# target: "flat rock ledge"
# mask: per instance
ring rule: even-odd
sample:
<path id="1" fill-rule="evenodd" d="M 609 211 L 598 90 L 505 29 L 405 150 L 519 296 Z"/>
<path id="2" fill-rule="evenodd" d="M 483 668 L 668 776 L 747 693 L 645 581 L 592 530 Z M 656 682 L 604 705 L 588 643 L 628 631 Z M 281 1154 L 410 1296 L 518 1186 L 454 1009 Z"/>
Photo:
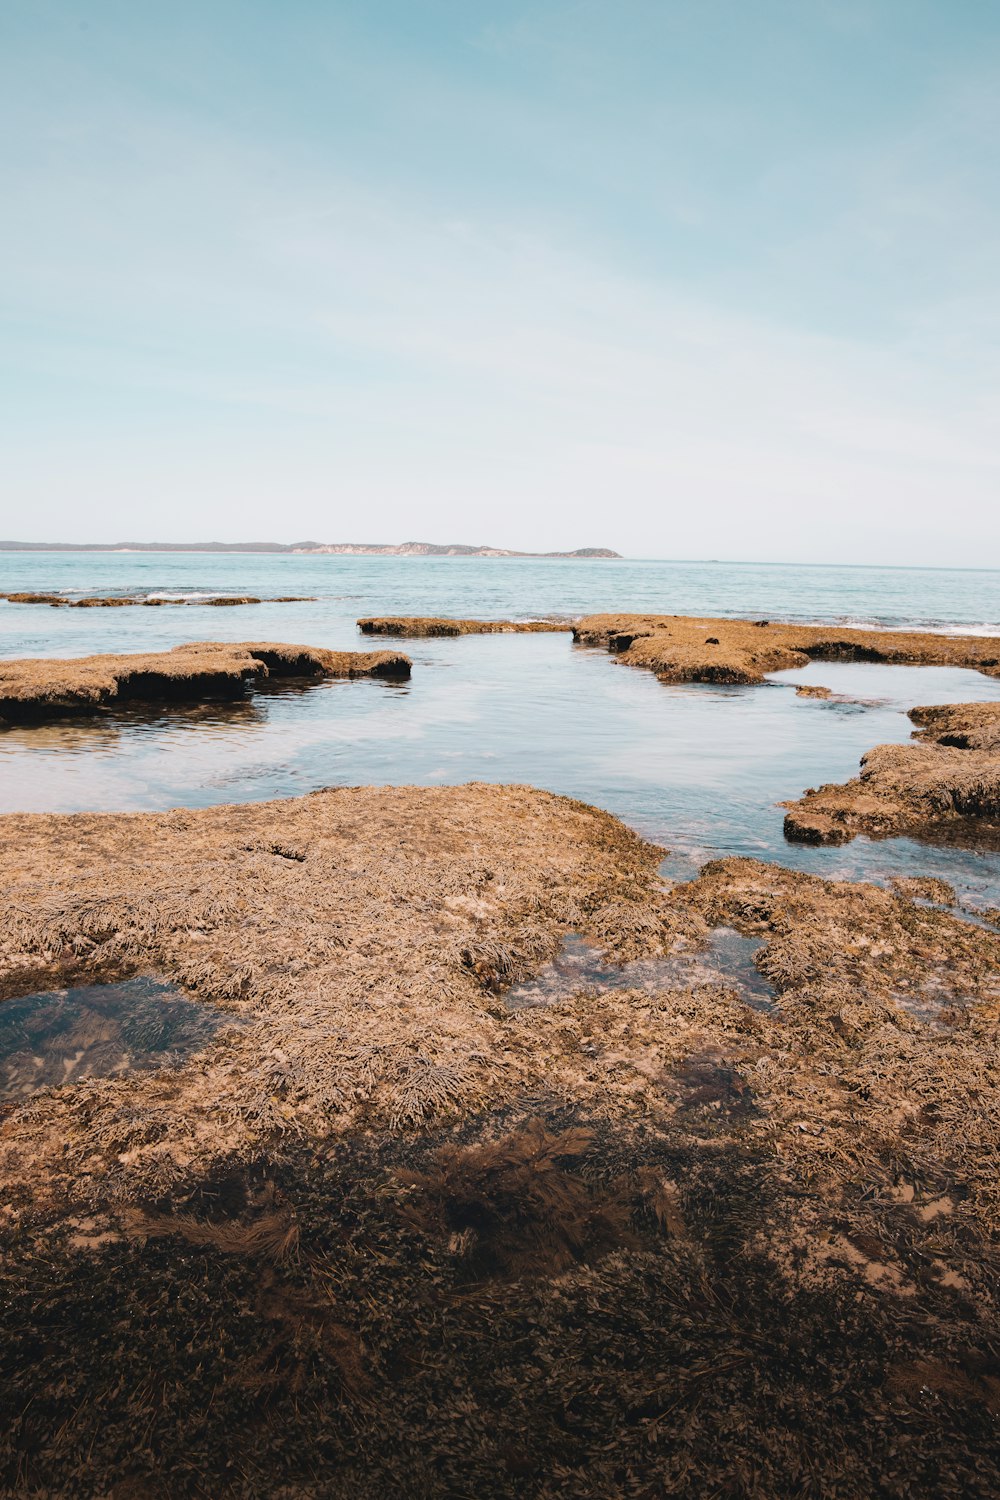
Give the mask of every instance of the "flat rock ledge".
<path id="1" fill-rule="evenodd" d="M 808 791 L 800 800 L 786 803 L 785 836 L 792 842 L 829 845 L 845 844 L 861 833 L 875 838 L 947 831 L 950 826 L 963 824 L 972 840 L 1000 842 L 1000 703 L 968 704 L 918 707 L 910 711 L 909 718 L 919 726 L 920 745 L 877 745 L 862 758 L 860 775 L 845 784 L 828 784 Z"/>
<path id="2" fill-rule="evenodd" d="M 762 683 L 767 673 L 804 666 L 811 660 L 876 662 L 919 665 L 946 664 L 973 668 L 991 676 L 1000 676 L 1000 640 L 987 637 L 942 636 L 930 633 L 848 629 L 837 626 L 801 626 L 731 619 L 635 614 L 601 614 L 581 618 L 572 630 L 575 642 L 599 646 L 616 653 L 625 664 L 653 671 L 664 683 L 701 682 L 734 685 Z"/>
<path id="3" fill-rule="evenodd" d="M 315 602 L 315 596 L 276 596 L 220 595 L 201 598 L 166 598 L 141 594 L 131 595 L 122 594 L 73 598 L 60 594 L 32 592 L 0 593 L 0 598 L 12 604 L 44 604 L 52 607 L 77 608 L 104 608 L 139 606 L 148 607 L 222 607 L 280 603 Z"/>
<path id="4" fill-rule="evenodd" d="M 117 707 L 133 701 L 160 702 L 241 696 L 265 678 L 378 677 L 403 681 L 410 676 L 410 658 L 392 651 L 347 652 L 279 643 L 232 643 L 206 642 L 178 646 L 167 652 L 95 655 L 81 658 L 29 658 L 0 661 L 0 724 L 32 723 Z"/>
<path id="5" fill-rule="evenodd" d="M 362 634 L 401 637 L 452 637 L 471 634 L 569 632 L 573 629 L 572 623 L 546 620 L 491 620 L 455 619 L 444 617 L 367 617 L 358 620 L 357 625 Z"/>
<path id="6" fill-rule="evenodd" d="M 661 854 L 603 812 L 527 787 L 350 788 L 269 804 L 140 815 L 10 816 L 0 819 L 0 980 L 14 996 L 81 979 L 156 973 L 242 1022 L 175 1067 L 54 1087 L 0 1108 L 1 1490 L 18 1495 L 381 1500 L 382 1495 L 622 1500 L 651 1496 L 869 1500 L 873 1493 L 915 1500 L 1000 1494 L 997 1239 L 1000 1136 L 1000 936 L 892 890 L 821 880 L 748 859 L 716 861 L 692 883 L 668 888 L 657 875 Z M 508 1009 L 503 986 L 536 974 L 579 931 L 613 962 L 669 954 L 663 987 L 575 992 L 542 1009 Z M 751 1008 L 735 983 L 705 977 L 701 944 L 716 926 L 737 929 L 777 994 L 773 1012 Z"/>

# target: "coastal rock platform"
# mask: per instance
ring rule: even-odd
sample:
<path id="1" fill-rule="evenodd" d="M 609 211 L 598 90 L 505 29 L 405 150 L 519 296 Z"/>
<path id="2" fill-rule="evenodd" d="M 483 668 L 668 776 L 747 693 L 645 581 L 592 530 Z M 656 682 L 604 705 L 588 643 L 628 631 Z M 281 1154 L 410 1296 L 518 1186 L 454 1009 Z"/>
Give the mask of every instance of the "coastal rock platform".
<path id="1" fill-rule="evenodd" d="M 967 841 L 1000 845 L 1000 704 L 995 703 L 919 706 L 908 714 L 919 727 L 919 745 L 877 745 L 862 758 L 860 775 L 845 784 L 828 784 L 808 791 L 800 800 L 786 803 L 785 834 L 790 841 L 815 844 L 844 844 L 862 833 L 876 838 L 905 835 L 959 835 L 964 827 Z"/>
<path id="2" fill-rule="evenodd" d="M 240 697 L 257 681 L 267 678 L 380 677 L 405 680 L 410 674 L 410 658 L 395 652 L 347 652 L 279 643 L 241 643 L 205 642 L 178 646 L 167 652 L 94 655 L 82 658 L 25 658 L 0 661 L 0 724 L 41 722 L 67 716 L 101 712 L 133 702 L 191 701 L 211 697 Z"/>
<path id="3" fill-rule="evenodd" d="M 154 607 L 186 606 L 191 607 L 225 607 L 274 603 L 297 603 L 314 602 L 314 596 L 275 596 L 263 597 L 231 594 L 200 597 L 166 597 L 155 594 L 121 594 L 72 597 L 62 593 L 22 592 L 0 594 L 0 598 L 12 604 L 42 604 L 58 608 L 111 608 L 137 606 Z"/>
<path id="4" fill-rule="evenodd" d="M 948 635 L 926 632 L 899 632 L 831 626 L 808 626 L 723 618 L 633 614 L 603 614 L 581 618 L 574 627 L 574 640 L 581 644 L 601 646 L 616 653 L 625 664 L 651 670 L 664 682 L 705 682 L 736 685 L 762 683 L 768 673 L 805 666 L 812 660 L 872 662 L 917 665 L 950 665 L 972 668 L 991 676 L 1000 676 L 1000 642 L 992 637 Z"/>
<path id="5" fill-rule="evenodd" d="M 235 1022 L 173 1068 L 56 1086 L 0 1106 L 1 1491 L 26 1495 L 360 1497 L 392 1495 L 624 1500 L 644 1496 L 981 1497 L 1000 1488 L 997 1275 L 1000 1137 L 1000 935 L 879 886 L 829 882 L 744 858 L 715 862 L 687 885 L 662 882 L 661 853 L 604 812 L 529 787 L 472 785 L 449 788 L 343 788 L 283 802 L 145 814 L 11 815 L 0 819 L 0 983 L 6 996 L 152 973 Z M 670 954 L 677 963 L 661 989 L 579 989 L 550 1005 L 514 1010 L 504 993 L 551 962 L 568 932 L 581 933 L 611 965 Z M 698 958 L 719 926 L 753 939 L 774 1007 L 750 1005 L 738 982 L 707 982 Z"/>
<path id="6" fill-rule="evenodd" d="M 573 627 L 571 622 L 542 620 L 494 620 L 456 619 L 445 617 L 368 617 L 357 620 L 357 625 L 362 634 L 401 637 L 452 637 L 471 634 L 570 632 Z"/>

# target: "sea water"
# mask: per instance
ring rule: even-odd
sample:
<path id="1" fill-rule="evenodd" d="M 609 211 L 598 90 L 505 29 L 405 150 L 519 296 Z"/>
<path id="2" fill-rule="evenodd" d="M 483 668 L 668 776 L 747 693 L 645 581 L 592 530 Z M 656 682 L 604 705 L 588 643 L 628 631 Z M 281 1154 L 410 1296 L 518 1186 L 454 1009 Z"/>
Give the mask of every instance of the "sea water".
<path id="1" fill-rule="evenodd" d="M 364 681 L 274 685 L 239 703 L 132 711 L 44 726 L 0 730 L 0 811 L 152 810 L 291 796 L 326 785 L 523 782 L 565 793 L 609 809 L 670 850 L 666 872 L 684 878 L 710 857 L 752 855 L 832 877 L 886 879 L 895 874 L 935 874 L 951 881 L 971 906 L 1000 905 L 1000 853 L 986 849 L 861 839 L 838 849 L 811 849 L 785 843 L 780 803 L 813 786 L 854 776 L 861 755 L 876 743 L 906 743 L 913 728 L 905 711 L 918 703 L 1000 699 L 1000 681 L 967 670 L 818 662 L 755 687 L 669 686 L 563 634 L 420 639 L 399 643 L 415 663 L 409 684 Z M 163 649 L 193 640 L 283 641 L 350 650 L 396 643 L 359 637 L 355 621 L 365 614 L 430 614 L 513 618 L 633 610 L 1000 633 L 1000 572 L 802 567 L 755 564 L 148 553 L 0 554 L 0 589 L 67 593 L 160 592 L 191 599 L 227 593 L 316 595 L 312 603 L 77 610 L 0 603 L 0 656 L 60 656 Z M 798 699 L 793 688 L 801 682 L 824 684 L 846 701 Z"/>

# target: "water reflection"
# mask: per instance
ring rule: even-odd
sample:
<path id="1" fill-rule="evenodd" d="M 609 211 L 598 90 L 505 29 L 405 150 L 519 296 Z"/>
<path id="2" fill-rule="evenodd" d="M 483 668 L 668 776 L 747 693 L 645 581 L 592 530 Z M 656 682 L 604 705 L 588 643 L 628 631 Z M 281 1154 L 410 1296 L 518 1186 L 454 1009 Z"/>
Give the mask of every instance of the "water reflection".
<path id="1" fill-rule="evenodd" d="M 574 648 L 563 635 L 540 635 L 423 640 L 408 643 L 415 668 L 407 685 L 373 681 L 265 684 L 252 703 L 202 706 L 190 712 L 124 716 L 97 724 L 0 733 L 0 809 L 49 811 L 148 809 L 270 799 L 335 784 L 443 784 L 476 780 L 526 783 L 570 795 L 608 809 L 671 851 L 667 868 L 674 878 L 688 878 L 707 860 L 729 854 L 752 855 L 835 878 L 886 880 L 894 874 L 935 874 L 956 886 L 967 906 L 1000 906 L 1000 854 L 988 848 L 898 840 L 820 849 L 785 844 L 781 803 L 820 783 L 843 781 L 856 774 L 861 756 L 876 743 L 908 741 L 913 727 L 904 711 L 915 704 L 1000 699 L 1000 681 L 963 669 L 820 661 L 755 687 L 665 685 L 593 648 Z M 797 697 L 795 686 L 809 682 L 827 687 L 845 702 Z"/>

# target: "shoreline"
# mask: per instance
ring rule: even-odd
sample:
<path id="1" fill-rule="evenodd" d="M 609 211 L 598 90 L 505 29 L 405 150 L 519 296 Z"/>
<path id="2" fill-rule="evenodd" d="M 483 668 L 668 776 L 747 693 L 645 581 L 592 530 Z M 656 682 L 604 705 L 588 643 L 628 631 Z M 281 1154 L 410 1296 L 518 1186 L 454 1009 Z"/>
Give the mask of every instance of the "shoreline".
<path id="1" fill-rule="evenodd" d="M 893 1474 L 914 1500 L 933 1500 L 927 1474 L 999 1487 L 995 1163 L 1000 1157 L 1000 936 L 989 910 L 968 921 L 952 888 L 917 865 L 886 887 L 807 874 L 749 857 L 715 858 L 682 883 L 662 878 L 666 852 L 599 807 L 522 784 L 327 788 L 299 797 L 146 813 L 12 814 L 1 816 L 0 1043 L 10 1092 L 0 1100 L 0 1297 L 6 1308 L 0 1375 L 12 1419 L 0 1436 L 0 1480 L 39 1493 L 136 1491 L 156 1500 L 267 1494 L 305 1500 L 448 1491 L 517 1500 L 562 1474 L 573 1499 L 635 1500 L 630 1473 L 693 1495 L 714 1492 L 751 1452 L 761 1494 L 790 1495 L 802 1474 L 860 1500 L 890 1446 Z M 762 685 L 774 659 L 995 666 L 982 639 L 903 636 L 692 617 L 578 619 L 580 648 L 683 684 L 722 666 Z M 254 643 L 199 643 L 156 655 L 33 659 L 40 683 L 137 662 L 232 668 L 238 694 L 261 672 L 327 671 L 400 655 Z M 914 709 L 919 742 L 893 751 L 938 760 L 995 756 L 1000 702 Z M 416 637 L 532 629 L 529 621 L 370 616 Z M 804 724 L 858 704 L 814 685 L 806 694 L 772 694 Z M 145 1065 L 143 1046 L 170 1047 L 155 1006 L 201 1021 L 163 1066 Z M 574 647 L 541 641 L 522 652 L 571 662 Z M 388 695 L 404 718 L 417 698 Z"/>

